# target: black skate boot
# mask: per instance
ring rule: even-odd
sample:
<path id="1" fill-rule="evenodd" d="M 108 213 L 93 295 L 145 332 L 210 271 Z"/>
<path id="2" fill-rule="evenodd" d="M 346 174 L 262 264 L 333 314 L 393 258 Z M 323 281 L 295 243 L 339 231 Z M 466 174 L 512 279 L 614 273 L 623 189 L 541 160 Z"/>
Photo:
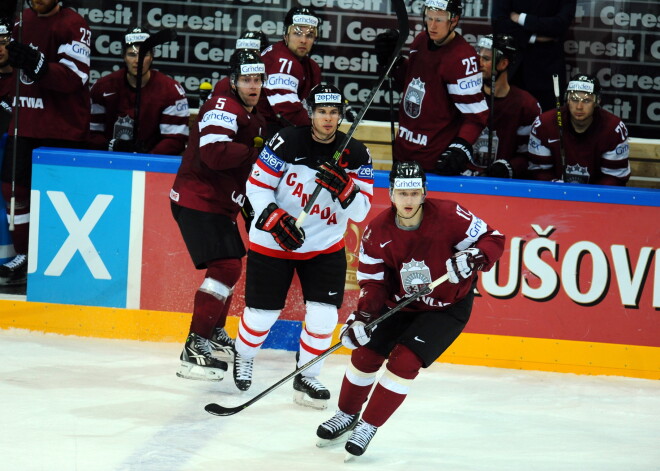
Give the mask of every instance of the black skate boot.
<path id="1" fill-rule="evenodd" d="M 234 350 L 235 340 L 231 338 L 223 327 L 216 327 L 212 338 L 210 339 L 211 347 L 214 352 L 215 357 L 226 362 L 232 362 L 234 359 Z"/>
<path id="2" fill-rule="evenodd" d="M 233 371 L 234 381 L 237 388 L 242 391 L 247 391 L 250 387 L 252 382 L 253 366 L 254 358 L 248 358 L 242 357 L 233 347 L 234 359 L 234 367 Z"/>
<path id="3" fill-rule="evenodd" d="M 13 259 L 0 266 L 0 285 L 18 285 L 25 284 L 27 279 L 27 256 L 23 254 L 17 254 Z"/>
<path id="4" fill-rule="evenodd" d="M 300 374 L 295 376 L 293 385 L 294 391 L 294 400 L 297 404 L 318 409 L 327 409 L 327 402 L 330 398 L 330 391 L 319 381 L 313 377 L 307 377 Z"/>
<path id="5" fill-rule="evenodd" d="M 370 442 L 373 438 L 378 428 L 360 419 L 359 421 L 353 430 L 345 446 L 345 450 L 348 452 L 344 461 L 348 461 L 356 456 L 361 456 L 366 450 Z"/>
<path id="6" fill-rule="evenodd" d="M 190 333 L 187 339 L 182 353 L 180 357 L 181 363 L 176 375 L 183 378 L 189 379 L 213 381 L 221 381 L 228 366 L 226 362 L 213 358 L 210 341 L 194 333 Z"/>
<path id="7" fill-rule="evenodd" d="M 319 447 L 329 446 L 344 441 L 348 438 L 348 432 L 352 430 L 358 421 L 359 414 L 351 415 L 338 410 L 332 418 L 319 425 L 316 433 L 319 438 L 317 445 Z"/>

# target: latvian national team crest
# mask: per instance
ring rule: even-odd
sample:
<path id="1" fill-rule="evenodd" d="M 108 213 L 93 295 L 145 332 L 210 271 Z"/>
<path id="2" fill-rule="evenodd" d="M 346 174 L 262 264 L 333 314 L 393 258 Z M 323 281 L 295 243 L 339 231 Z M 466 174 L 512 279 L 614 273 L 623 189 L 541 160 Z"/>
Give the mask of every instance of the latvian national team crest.
<path id="1" fill-rule="evenodd" d="M 408 295 L 413 294 L 422 290 L 432 281 L 429 268 L 425 265 L 424 261 L 415 261 L 413 258 L 410 262 L 404 263 L 402 268 L 400 271 L 403 288 Z"/>
<path id="2" fill-rule="evenodd" d="M 129 116 L 124 116 L 118 118 L 114 125 L 113 134 L 114 139 L 123 140 L 133 140 L 133 129 L 134 123 L 133 119 Z"/>
<path id="3" fill-rule="evenodd" d="M 418 78 L 414 78 L 410 84 L 409 84 L 404 97 L 404 110 L 406 114 L 412 118 L 417 118 L 421 113 L 422 102 L 425 94 L 425 83 Z"/>

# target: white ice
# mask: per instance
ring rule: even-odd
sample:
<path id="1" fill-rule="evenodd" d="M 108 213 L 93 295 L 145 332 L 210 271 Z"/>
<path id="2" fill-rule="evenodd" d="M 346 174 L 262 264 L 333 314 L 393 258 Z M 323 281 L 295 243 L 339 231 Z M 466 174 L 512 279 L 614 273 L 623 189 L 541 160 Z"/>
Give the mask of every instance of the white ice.
<path id="1" fill-rule="evenodd" d="M 213 417 L 203 410 L 204 405 L 213 401 L 229 407 L 240 405 L 293 371 L 293 352 L 262 350 L 255 363 L 255 380 L 249 392 L 239 394 L 229 374 L 221 383 L 192 382 L 175 376 L 181 344 L 94 339 L 13 330 L 0 330 L 1 384 L 0 469 L 13 471 L 106 470 L 220 470 L 224 471 L 429 470 L 572 470 L 660 470 L 660 382 L 622 377 L 597 377 L 442 364 L 436 364 L 419 374 L 405 403 L 378 432 L 364 456 L 345 464 L 343 446 L 321 449 L 315 447 L 315 427 L 332 415 L 348 356 L 331 355 L 320 378 L 334 395 L 328 410 L 319 411 L 294 405 L 289 382 L 233 417 Z"/>

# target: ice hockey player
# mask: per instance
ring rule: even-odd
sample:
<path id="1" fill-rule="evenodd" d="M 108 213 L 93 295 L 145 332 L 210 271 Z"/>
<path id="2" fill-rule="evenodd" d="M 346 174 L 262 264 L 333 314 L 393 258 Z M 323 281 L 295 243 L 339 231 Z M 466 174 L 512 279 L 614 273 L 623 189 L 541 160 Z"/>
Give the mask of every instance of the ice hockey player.
<path id="1" fill-rule="evenodd" d="M 336 163 L 332 158 L 346 135 L 338 130 L 344 107 L 344 98 L 336 87 L 323 83 L 313 88 L 306 100 L 312 124 L 308 126 L 284 128 L 273 136 L 260 154 L 247 183 L 247 194 L 258 216 L 249 233 L 250 244 L 246 272 L 246 307 L 239 325 L 234 366 L 235 383 L 239 389 L 246 390 L 251 386 L 253 360 L 283 309 L 293 277 L 297 272 L 305 302 L 306 310 L 297 359 L 297 366 L 304 365 L 330 346 L 333 333 L 338 321 L 338 308 L 342 305 L 347 264 L 346 260 L 344 236 L 349 218 L 359 222 L 365 218 L 370 208 L 373 191 L 373 174 L 371 158 L 366 147 L 356 139 L 352 139 Z M 294 401 L 300 404 L 318 408 L 325 408 L 331 392 L 318 380 L 323 360 L 294 378 Z M 295 216 L 299 214 L 318 184 L 324 188 L 304 221 L 304 227 L 297 228 Z"/>
<path id="2" fill-rule="evenodd" d="M 267 48 L 263 53 L 263 58 L 269 78 L 259 103 L 259 109 L 267 121 L 269 137 L 284 126 L 310 126 L 310 119 L 303 102 L 313 87 L 321 83 L 321 68 L 309 55 L 318 37 L 321 18 L 311 9 L 304 7 L 292 7 L 284 18 L 284 35 L 282 40 Z"/>
<path id="3" fill-rule="evenodd" d="M 459 175 L 467 168 L 468 162 L 473 161 L 472 146 L 485 126 L 488 118 L 488 107 L 482 92 L 482 77 L 474 48 L 456 31 L 462 12 L 461 0 L 426 0 L 423 12 L 424 30 L 419 33 L 411 45 L 409 58 L 398 61 L 393 72 L 396 86 L 403 86 L 403 95 L 399 111 L 399 131 L 395 139 L 394 158 L 399 161 L 418 161 L 425 170 L 444 175 Z M 378 35 L 375 40 L 376 52 L 379 64 L 383 65 L 393 53 L 399 32 L 390 30 Z"/>
<path id="4" fill-rule="evenodd" d="M 6 133 L 8 129 L 10 119 L 12 115 L 13 109 L 12 103 L 15 92 L 15 86 L 13 69 L 9 63 L 9 55 L 6 47 L 11 40 L 12 23 L 8 20 L 0 18 L 0 135 Z M 4 152 L 1 148 L 0 152 Z"/>
<path id="5" fill-rule="evenodd" d="M 562 145 L 557 118 L 557 110 L 550 110 L 542 114 L 534 123 L 529 142 L 529 171 L 533 179 L 546 181 L 559 180 L 569 183 L 587 183 L 605 185 L 625 186 L 630 176 L 628 131 L 622 120 L 613 114 L 601 108 L 600 84 L 595 76 L 577 73 L 569 82 L 565 96 L 566 105 L 561 108 L 563 131 L 563 147 L 565 154 L 565 169 L 562 163 Z"/>
<path id="6" fill-rule="evenodd" d="M 224 360 L 231 360 L 233 353 L 233 342 L 224 329 L 234 287 L 241 273 L 242 259 L 246 252 L 236 224 L 236 219 L 245 198 L 245 183 L 263 143 L 261 136 L 265 126 L 264 120 L 255 109 L 265 78 L 265 66 L 256 52 L 243 50 L 235 52 L 230 61 L 232 89 L 229 93 L 208 99 L 200 111 L 170 195 L 172 212 L 196 268 L 206 271 L 205 278 L 195 295 L 193 313 L 189 334 L 180 358 L 181 362 L 177 375 L 184 378 L 220 381 L 228 367 Z M 213 350 L 218 352 L 220 359 L 212 357 Z"/>
<path id="7" fill-rule="evenodd" d="M 236 42 L 235 50 L 249 50 L 261 54 L 270 44 L 266 34 L 260 31 L 245 30 Z M 230 88 L 229 77 L 224 77 L 222 80 L 218 81 L 213 89 L 211 96 L 214 96 L 222 93 L 226 93 Z"/>
<path id="8" fill-rule="evenodd" d="M 483 89 L 489 104 L 493 105 L 490 110 L 489 123 L 493 122 L 492 145 L 492 156 L 488 155 L 489 133 L 488 127 L 484 129 L 474 146 L 474 158 L 480 167 L 471 169 L 474 175 L 485 175 L 502 178 L 525 178 L 527 169 L 527 148 L 532 125 L 537 116 L 541 115 L 541 109 L 536 99 L 528 92 L 508 83 L 508 68 L 515 61 L 516 55 L 515 41 L 511 36 L 503 35 L 488 35 L 480 38 L 476 47 L 484 83 Z M 495 76 L 495 86 L 491 84 L 493 72 Z"/>
<path id="9" fill-rule="evenodd" d="M 336 414 L 318 427 L 319 446 L 347 439 L 347 459 L 362 455 L 377 431 L 403 402 L 419 370 L 430 366 L 454 341 L 463 330 L 470 317 L 478 271 L 490 269 L 503 253 L 504 236 L 481 219 L 455 201 L 426 198 L 426 177 L 418 162 L 396 163 L 390 175 L 390 196 L 393 206 L 378 214 L 368 225 L 362 238 L 357 276 L 361 291 L 356 312 L 350 315 L 340 334 L 343 345 L 353 351 L 342 384 Z M 422 297 L 381 323 L 371 332 L 365 329 L 366 325 L 407 297 L 423 289 L 432 281 L 446 274 L 450 283 L 439 284 L 431 294 Z M 386 362 L 385 370 L 367 400 L 380 368 Z M 366 403 L 366 407 L 360 418 L 360 412 Z"/>

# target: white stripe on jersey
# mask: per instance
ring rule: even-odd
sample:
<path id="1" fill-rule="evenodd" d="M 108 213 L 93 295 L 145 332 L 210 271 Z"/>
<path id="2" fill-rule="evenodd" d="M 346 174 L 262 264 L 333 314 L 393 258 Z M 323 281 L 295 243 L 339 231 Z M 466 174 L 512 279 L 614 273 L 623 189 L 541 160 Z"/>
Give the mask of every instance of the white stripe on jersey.
<path id="1" fill-rule="evenodd" d="M 204 114 L 198 125 L 200 132 L 207 126 L 219 126 L 234 132 L 234 133 L 238 133 L 237 114 L 219 110 L 210 110 Z"/>
<path id="2" fill-rule="evenodd" d="M 359 262 L 364 263 L 369 265 L 373 265 L 381 263 L 385 263 L 383 259 L 377 259 L 372 257 L 361 251 L 359 255 Z"/>
<path id="3" fill-rule="evenodd" d="M 295 77 L 291 75 L 278 73 L 278 74 L 269 75 L 264 87 L 271 90 L 288 90 L 297 94 L 299 86 L 299 80 Z"/>
<path id="4" fill-rule="evenodd" d="M 93 131 L 97 131 L 101 132 L 105 131 L 105 127 L 103 123 L 98 123 L 90 122 L 90 130 Z"/>
<path id="5" fill-rule="evenodd" d="M 267 97 L 268 101 L 271 106 L 274 106 L 278 104 L 287 102 L 294 103 L 300 102 L 298 95 L 293 93 L 284 95 L 280 94 L 274 95 Z"/>
<path id="6" fill-rule="evenodd" d="M 221 134 L 211 134 L 200 137 L 200 147 L 217 142 L 232 142 L 232 140 L 229 136 Z"/>
<path id="7" fill-rule="evenodd" d="M 447 87 L 448 92 L 453 95 L 473 95 L 481 92 L 483 84 L 482 73 L 477 73 L 477 74 L 467 77 L 458 80 L 456 84 L 448 84 Z"/>
<path id="8" fill-rule="evenodd" d="M 85 73 L 78 69 L 77 65 L 73 62 L 66 59 L 60 59 L 60 63 L 71 70 L 82 79 L 82 82 L 84 86 L 88 81 L 89 77 L 89 75 Z"/>
<path id="9" fill-rule="evenodd" d="M 189 130 L 188 126 L 184 125 L 179 125 L 165 124 L 161 123 L 159 126 L 160 132 L 163 135 L 189 135 Z"/>
<path id="10" fill-rule="evenodd" d="M 531 132 L 532 125 L 530 123 L 530 125 L 518 127 L 516 133 L 520 136 L 529 136 Z"/>
<path id="11" fill-rule="evenodd" d="M 369 274 L 362 272 L 358 271 L 357 270 L 356 275 L 358 281 L 371 280 L 384 280 L 384 272 L 381 272 L 373 274 Z"/>
<path id="12" fill-rule="evenodd" d="M 106 108 L 102 105 L 96 103 L 92 103 L 91 112 L 91 114 L 103 114 L 106 112 Z"/>
<path id="13" fill-rule="evenodd" d="M 162 114 L 171 116 L 184 117 L 189 117 L 188 103 L 186 99 L 181 99 L 176 101 L 174 105 L 169 106 L 163 110 Z"/>
<path id="14" fill-rule="evenodd" d="M 602 157 L 607 160 L 612 161 L 616 161 L 623 160 L 629 158 L 629 145 L 627 139 L 619 144 L 613 150 L 603 153 Z"/>
<path id="15" fill-rule="evenodd" d="M 629 175 L 631 172 L 629 166 L 628 168 L 612 169 L 604 167 L 601 167 L 601 172 L 604 174 L 610 175 L 619 178 L 623 178 Z"/>
<path id="16" fill-rule="evenodd" d="M 529 144 L 528 149 L 529 147 L 529 153 L 533 154 L 538 156 L 545 157 L 551 156 L 551 152 L 550 149 L 541 144 L 541 142 L 534 134 L 530 135 Z"/>
<path id="17" fill-rule="evenodd" d="M 472 246 L 482 235 L 486 233 L 487 229 L 487 224 L 482 220 L 476 216 L 472 215 L 472 220 L 468 228 L 465 233 L 467 237 L 457 244 L 455 246 L 456 249 L 460 251 L 468 248 Z"/>
<path id="18" fill-rule="evenodd" d="M 488 111 L 488 106 L 485 100 L 481 100 L 480 102 L 467 104 L 463 103 L 455 103 L 456 108 L 463 114 L 477 114 L 484 111 Z"/>
<path id="19" fill-rule="evenodd" d="M 529 162 L 528 166 L 528 170 L 547 170 L 552 168 L 554 164 L 545 164 L 541 165 L 530 162 Z"/>
<path id="20" fill-rule="evenodd" d="M 90 48 L 86 45 L 82 43 L 77 41 L 73 41 L 72 43 L 60 45 L 58 49 L 58 53 L 66 56 L 72 59 L 80 62 L 85 65 L 90 66 L 90 57 L 91 53 Z"/>

